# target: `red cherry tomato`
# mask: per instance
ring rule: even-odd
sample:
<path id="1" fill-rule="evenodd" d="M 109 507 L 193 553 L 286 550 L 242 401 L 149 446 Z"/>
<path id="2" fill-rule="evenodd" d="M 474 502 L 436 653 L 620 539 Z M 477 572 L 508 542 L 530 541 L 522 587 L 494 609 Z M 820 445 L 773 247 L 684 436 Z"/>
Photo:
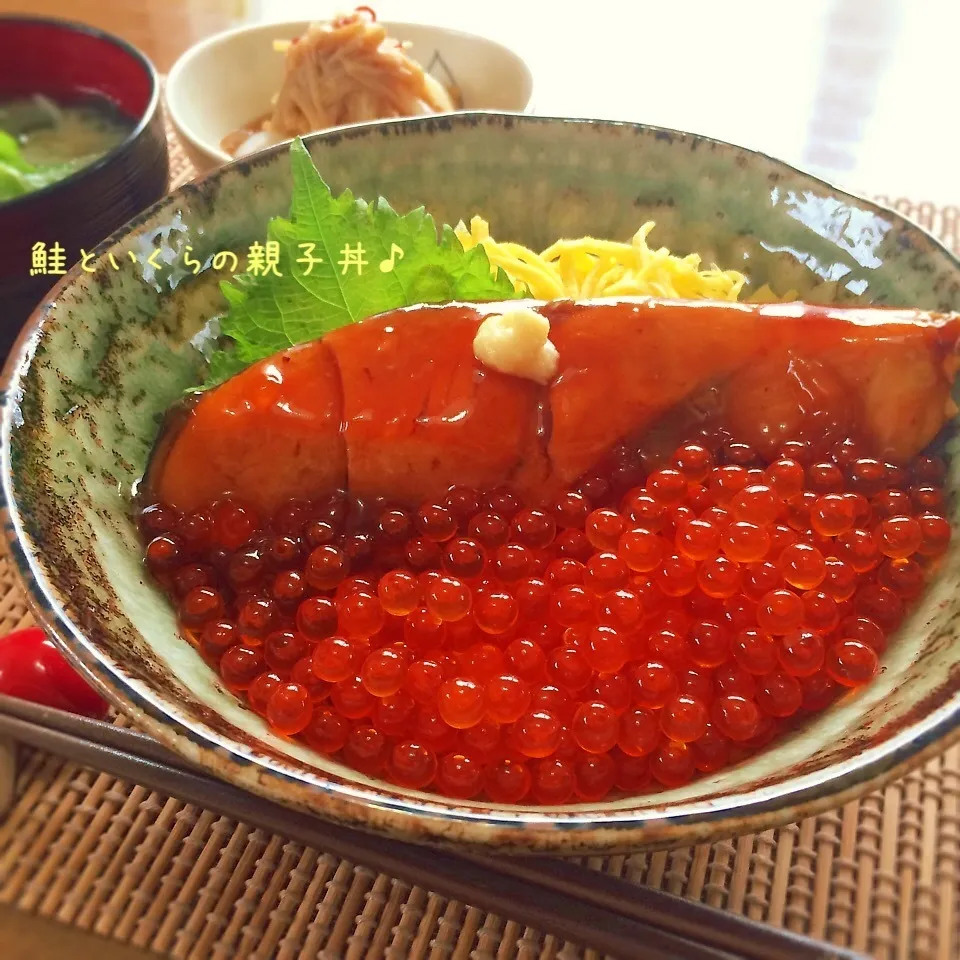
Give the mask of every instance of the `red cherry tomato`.
<path id="1" fill-rule="evenodd" d="M 49 637 L 40 628 L 30 627 L 10 633 L 0 639 L 0 693 L 59 709 L 99 719 L 107 714 L 109 706 L 72 668 Z"/>

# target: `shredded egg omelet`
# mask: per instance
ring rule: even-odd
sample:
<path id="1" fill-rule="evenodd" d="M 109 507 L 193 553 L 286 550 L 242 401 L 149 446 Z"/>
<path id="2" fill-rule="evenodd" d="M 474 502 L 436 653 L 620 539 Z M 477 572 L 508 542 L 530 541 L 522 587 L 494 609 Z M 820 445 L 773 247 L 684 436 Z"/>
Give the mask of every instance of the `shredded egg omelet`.
<path id="1" fill-rule="evenodd" d="M 473 216 L 468 229 L 461 220 L 454 231 L 465 250 L 481 244 L 493 267 L 504 270 L 519 292 L 527 292 L 530 297 L 542 300 L 637 296 L 688 299 L 738 300 L 748 279 L 741 273 L 716 267 L 701 268 L 701 257 L 694 253 L 679 258 L 665 248 L 652 249 L 646 241 L 656 224 L 652 221 L 645 223 L 627 243 L 585 237 L 578 239 L 560 239 L 539 254 L 517 243 L 499 242 L 490 236 L 489 224 L 481 217 Z M 761 288 L 751 299 L 776 299 L 769 291 Z"/>

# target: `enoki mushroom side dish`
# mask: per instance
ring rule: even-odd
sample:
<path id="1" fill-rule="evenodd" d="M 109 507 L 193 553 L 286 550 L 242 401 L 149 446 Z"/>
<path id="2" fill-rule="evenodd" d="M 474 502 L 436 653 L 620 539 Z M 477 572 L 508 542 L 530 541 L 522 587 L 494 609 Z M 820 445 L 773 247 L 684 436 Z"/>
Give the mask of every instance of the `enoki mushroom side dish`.
<path id="1" fill-rule="evenodd" d="M 409 46 L 389 37 L 371 9 L 363 6 L 351 14 L 338 16 L 329 23 L 313 23 L 302 36 L 276 46 L 285 57 L 283 82 L 268 116 L 255 120 L 248 127 L 230 134 L 221 142 L 222 149 L 235 156 L 242 156 L 283 140 L 340 125 L 382 119 L 448 112 L 456 110 L 455 91 L 449 91 L 406 52 Z"/>

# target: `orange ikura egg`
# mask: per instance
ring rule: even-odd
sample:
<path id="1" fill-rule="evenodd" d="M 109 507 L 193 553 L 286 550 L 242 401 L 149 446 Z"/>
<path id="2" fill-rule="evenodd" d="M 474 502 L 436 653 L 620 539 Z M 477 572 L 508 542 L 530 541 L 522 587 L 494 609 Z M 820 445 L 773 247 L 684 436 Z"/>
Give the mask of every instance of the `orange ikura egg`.
<path id="1" fill-rule="evenodd" d="M 726 599 L 735 595 L 741 587 L 741 569 L 737 562 L 721 555 L 706 558 L 697 570 L 697 582 L 699 587 L 707 596 Z"/>
<path id="2" fill-rule="evenodd" d="M 951 536 L 951 531 L 949 523 L 945 518 L 939 515 L 928 513 L 923 513 L 916 518 L 921 530 L 921 541 L 917 551 L 925 556 L 935 557 L 945 552 Z"/>
<path id="3" fill-rule="evenodd" d="M 473 608 L 473 616 L 477 626 L 487 634 L 498 635 L 505 633 L 516 623 L 519 613 L 519 607 L 516 599 L 507 589 L 496 589 L 477 592 L 474 597 Z"/>
<path id="4" fill-rule="evenodd" d="M 464 729 L 479 723 L 484 713 L 485 708 L 483 687 L 475 681 L 463 678 L 447 680 L 440 686 L 437 700 L 441 716 L 448 725 L 456 729 Z"/>
<path id="5" fill-rule="evenodd" d="M 527 757 L 536 759 L 550 756 L 555 750 L 560 741 L 562 725 L 559 719 L 545 710 L 535 710 L 527 713 L 519 719 L 512 729 L 511 741 L 516 750 Z"/>
<path id="6" fill-rule="evenodd" d="M 638 572 L 649 572 L 658 568 L 666 548 L 665 542 L 651 530 L 641 527 L 637 527 L 623 533 L 620 538 L 617 552 L 631 570 Z"/>
<path id="7" fill-rule="evenodd" d="M 589 753 L 607 753 L 617 742 L 619 731 L 619 719 L 614 709 L 607 704 L 599 701 L 583 702 L 574 715 L 571 727 L 571 734 L 579 747 Z"/>
<path id="8" fill-rule="evenodd" d="M 684 596 L 692 592 L 697 582 L 697 568 L 695 562 L 683 554 L 672 554 L 664 558 L 661 566 L 654 574 L 655 581 L 663 593 L 669 597 L 679 597 Z"/>
<path id="9" fill-rule="evenodd" d="M 548 758 L 540 761 L 535 765 L 533 780 L 533 793 L 540 804 L 551 805 L 566 803 L 572 797 L 576 783 L 575 772 L 570 762 L 557 758 Z"/>
<path id="10" fill-rule="evenodd" d="M 309 723 L 312 716 L 313 706 L 308 690 L 300 684 L 289 682 L 279 684 L 272 692 L 267 702 L 266 709 L 267 722 L 276 731 L 286 736 L 291 736 L 302 731 Z"/>
<path id="11" fill-rule="evenodd" d="M 918 521 L 911 516 L 893 516 L 883 520 L 880 526 L 880 550 L 884 555 L 893 559 L 907 559 L 920 548 L 923 537 L 922 530 Z"/>
<path id="12" fill-rule="evenodd" d="M 681 504 L 687 493 L 688 479 L 684 473 L 677 469 L 669 468 L 652 471 L 646 482 L 646 489 L 648 493 L 661 503 L 668 505 Z"/>
<path id="13" fill-rule="evenodd" d="M 716 554 L 720 538 L 720 531 L 717 525 L 708 520 L 695 518 L 683 523 L 678 529 L 676 537 L 676 544 L 680 553 L 695 561 L 703 560 Z"/>
<path id="14" fill-rule="evenodd" d="M 714 458 L 712 453 L 704 446 L 694 443 L 689 443 L 682 446 L 674 453 L 672 462 L 678 471 L 683 474 L 687 481 L 691 483 L 702 483 L 709 475 L 714 465 Z"/>
<path id="15" fill-rule="evenodd" d="M 469 799 L 477 795 L 483 787 L 484 773 L 485 768 L 482 762 L 477 760 L 468 754 L 458 753 L 448 753 L 439 760 L 434 780 L 437 789 L 446 796 L 459 799 Z"/>
<path id="16" fill-rule="evenodd" d="M 387 776 L 399 785 L 415 789 L 422 789 L 432 782 L 437 773 L 438 765 L 436 754 L 427 746 L 416 741 L 408 740 L 397 744 L 391 752 L 387 764 Z"/>
<path id="17" fill-rule="evenodd" d="M 740 563 L 758 562 L 764 559 L 771 546 L 770 535 L 766 528 L 747 521 L 736 521 L 728 526 L 722 533 L 720 542 L 722 550 L 731 559 Z"/>
<path id="18" fill-rule="evenodd" d="M 708 720 L 708 711 L 705 703 L 690 694 L 682 693 L 664 705 L 660 713 L 661 729 L 666 737 L 673 741 L 686 744 L 698 740 L 706 731 Z"/>
<path id="19" fill-rule="evenodd" d="M 688 744 L 667 739 L 650 757 L 650 772 L 663 786 L 669 788 L 682 786 L 692 779 L 695 769 L 694 756 Z"/>
<path id="20" fill-rule="evenodd" d="M 377 589 L 379 599 L 385 612 L 395 616 L 404 616 L 410 613 L 420 605 L 420 585 L 416 576 L 402 569 L 397 569 L 384 574 L 380 579 Z"/>
<path id="21" fill-rule="evenodd" d="M 615 551 L 624 527 L 624 520 L 617 511 L 609 508 L 603 508 L 592 511 L 585 520 L 585 536 L 595 550 L 602 551 Z"/>
<path id="22" fill-rule="evenodd" d="M 487 682 L 485 689 L 486 712 L 488 717 L 496 723 L 507 724 L 516 722 L 527 710 L 531 701 L 531 692 L 528 684 L 520 678 L 510 674 L 503 674 Z"/>
<path id="23" fill-rule="evenodd" d="M 763 526 L 773 523 L 780 514 L 782 507 L 782 501 L 773 488 L 765 484 L 751 484 L 738 492 L 730 501 L 729 510 L 735 521 L 742 521 Z"/>
<path id="24" fill-rule="evenodd" d="M 774 462 L 767 467 L 765 473 L 766 481 L 780 500 L 786 501 L 802 492 L 805 477 L 803 466 L 795 460 L 783 458 Z"/>
<path id="25" fill-rule="evenodd" d="M 796 629 L 802 624 L 804 615 L 804 607 L 802 599 L 791 591 L 784 589 L 779 589 L 768 592 L 759 602 L 757 609 L 757 622 L 762 629 L 776 635 L 782 635 Z"/>
<path id="26" fill-rule="evenodd" d="M 860 686 L 870 680 L 877 673 L 878 663 L 876 652 L 870 647 L 856 640 L 848 639 L 834 644 L 827 652 L 825 667 L 827 673 L 835 682 L 848 687 Z"/>
<path id="27" fill-rule="evenodd" d="M 801 590 L 812 590 L 818 588 L 826 575 L 826 560 L 820 551 L 806 543 L 799 542 L 786 547 L 780 556 L 779 564 L 783 572 L 783 578 L 789 585 Z"/>
<path id="28" fill-rule="evenodd" d="M 424 589 L 424 600 L 427 610 L 441 621 L 457 621 L 467 616 L 471 608 L 472 598 L 470 589 L 463 581 L 453 576 L 439 576 Z"/>

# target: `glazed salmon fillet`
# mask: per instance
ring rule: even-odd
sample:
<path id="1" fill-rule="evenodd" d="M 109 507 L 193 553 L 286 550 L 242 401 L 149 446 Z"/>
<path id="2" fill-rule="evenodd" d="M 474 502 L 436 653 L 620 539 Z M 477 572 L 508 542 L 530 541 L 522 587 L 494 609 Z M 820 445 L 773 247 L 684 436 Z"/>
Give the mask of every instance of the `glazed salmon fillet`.
<path id="1" fill-rule="evenodd" d="M 835 308 L 795 304 L 762 305 L 649 300 L 639 303 L 590 303 L 578 308 L 560 308 L 551 323 L 551 338 L 560 354 L 559 370 L 550 387 L 551 432 L 549 453 L 553 478 L 568 485 L 594 466 L 610 447 L 654 423 L 664 412 L 709 387 L 715 388 L 712 403 L 724 407 L 724 423 L 734 434 L 759 447 L 796 436 L 812 413 L 830 414 L 839 425 L 865 436 L 878 455 L 901 463 L 924 448 L 955 411 L 951 402 L 960 317 L 902 310 Z"/>
<path id="2" fill-rule="evenodd" d="M 451 485 L 512 488 L 531 503 L 547 499 L 593 469 L 616 444 L 639 436 L 677 406 L 710 400 L 728 429 L 760 449 L 807 430 L 844 429 L 864 438 L 877 455 L 901 463 L 925 448 L 956 410 L 951 399 L 960 330 L 960 316 L 904 310 L 632 299 L 621 301 L 529 303 L 550 320 L 550 339 L 559 353 L 556 375 L 545 385 L 487 368 L 474 357 L 473 340 L 486 315 L 514 308 L 520 303 L 412 307 L 358 322 L 254 365 L 201 397 L 188 411 L 171 417 L 151 460 L 145 484 L 153 498 L 187 511 L 227 492 L 268 513 L 287 499 L 317 497 L 344 487 L 357 496 L 377 495 L 408 504 L 441 497 Z"/>
<path id="3" fill-rule="evenodd" d="M 532 489 L 547 476 L 546 455 L 538 439 L 543 396 L 535 384 L 480 367 L 473 355 L 473 340 L 482 318 L 477 310 L 460 305 L 396 312 L 338 329 L 321 340 L 298 346 L 254 365 L 204 395 L 184 414 L 174 414 L 153 457 L 146 486 L 174 507 L 188 512 L 228 492 L 267 514 L 289 499 L 306 499 L 346 487 L 358 495 L 384 494 L 399 503 L 442 494 L 455 482 L 486 488 L 514 479 Z"/>
<path id="4" fill-rule="evenodd" d="M 335 330 L 325 338 L 338 364 L 343 388 L 343 433 L 346 446 L 349 490 L 358 496 L 383 495 L 403 503 L 442 498 L 454 482 L 483 490 L 515 480 L 524 485 L 534 485 L 546 478 L 547 461 L 538 437 L 542 391 L 532 382 L 482 367 L 473 356 L 473 341 L 482 318 L 477 310 L 462 306 L 446 306 L 390 314 Z"/>
<path id="5" fill-rule="evenodd" d="M 757 311 L 731 309 L 729 305 L 655 301 L 640 304 L 600 303 L 564 310 L 551 320 L 551 339 L 559 351 L 559 368 L 548 392 L 552 426 L 549 447 L 551 474 L 562 484 L 568 484 L 590 470 L 616 443 L 653 423 L 661 414 L 693 394 L 705 384 L 714 383 L 750 363 L 763 353 L 765 324 Z"/>
<path id="6" fill-rule="evenodd" d="M 147 487 L 161 491 L 169 503 L 185 511 L 192 510 L 231 490 L 264 510 L 272 510 L 286 499 L 311 497 L 318 490 L 336 490 L 347 484 L 346 450 L 342 439 L 342 394 L 339 375 L 331 349 L 321 341 L 292 348 L 251 366 L 170 416 L 146 477 Z"/>

